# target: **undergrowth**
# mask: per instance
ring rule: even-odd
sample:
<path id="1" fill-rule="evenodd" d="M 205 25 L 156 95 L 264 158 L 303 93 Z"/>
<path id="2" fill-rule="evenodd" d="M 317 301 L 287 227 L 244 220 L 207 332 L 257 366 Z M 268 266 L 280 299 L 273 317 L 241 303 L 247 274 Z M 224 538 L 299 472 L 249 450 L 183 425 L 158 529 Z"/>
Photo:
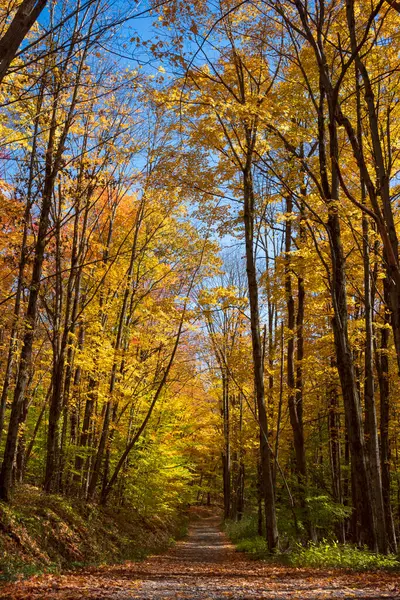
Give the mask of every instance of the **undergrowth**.
<path id="1" fill-rule="evenodd" d="M 226 521 L 225 529 L 229 538 L 235 545 L 238 551 L 244 552 L 254 559 L 272 561 L 287 565 L 300 567 L 337 568 L 351 569 L 356 571 L 379 570 L 400 570 L 400 564 L 399 557 L 393 554 L 387 555 L 376 554 L 365 548 L 361 549 L 350 544 L 344 545 L 337 542 L 324 540 L 318 543 L 309 542 L 305 547 L 293 541 L 288 551 L 279 553 L 272 556 L 268 551 L 266 540 L 257 534 L 257 523 L 255 518 L 251 516 L 246 516 L 240 522 Z"/>
<path id="2" fill-rule="evenodd" d="M 392 554 L 388 555 L 377 554 L 370 551 L 367 548 L 361 549 L 352 545 L 345 545 L 335 542 L 323 541 L 319 543 L 310 543 L 305 547 L 300 546 L 292 553 L 291 562 L 294 566 L 325 567 L 333 567 L 351 569 L 359 571 L 370 570 L 399 570 L 400 564 L 397 556 Z"/>

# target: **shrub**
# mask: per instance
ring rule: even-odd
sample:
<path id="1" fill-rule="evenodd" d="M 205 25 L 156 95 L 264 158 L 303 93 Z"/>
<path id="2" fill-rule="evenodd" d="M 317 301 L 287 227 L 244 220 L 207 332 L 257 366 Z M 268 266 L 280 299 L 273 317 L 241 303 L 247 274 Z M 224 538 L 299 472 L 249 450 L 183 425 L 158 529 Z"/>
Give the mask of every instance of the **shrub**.
<path id="1" fill-rule="evenodd" d="M 251 539 L 257 536 L 257 517 L 254 515 L 246 515 L 239 521 L 235 521 L 229 520 L 225 521 L 225 529 L 229 538 L 230 538 L 233 543 L 246 539 Z"/>
<path id="2" fill-rule="evenodd" d="M 352 511 L 351 507 L 344 506 L 343 504 L 334 502 L 329 496 L 325 495 L 310 496 L 306 500 L 312 523 L 317 529 L 324 531 L 334 531 L 335 525 L 342 522 L 351 515 Z"/>
<path id="3" fill-rule="evenodd" d="M 400 563 L 397 556 L 376 554 L 366 548 L 360 549 L 353 545 L 344 545 L 337 542 L 324 540 L 318 543 L 309 543 L 304 547 L 297 543 L 291 543 L 291 551 L 271 556 L 268 551 L 266 540 L 257 534 L 257 517 L 248 514 L 239 522 L 225 521 L 225 529 L 230 540 L 235 544 L 238 551 L 246 552 L 251 558 L 283 563 L 290 566 L 303 567 L 341 568 L 359 571 L 370 570 L 400 570 Z M 336 517 L 340 520 L 344 514 L 332 514 L 337 507 L 332 512 L 332 506 L 319 499 L 318 502 L 320 511 L 318 517 L 326 510 L 331 512 L 332 522 L 334 522 Z"/>
<path id="4" fill-rule="evenodd" d="M 366 548 L 360 549 L 352 545 L 343 545 L 336 542 L 330 543 L 324 541 L 318 544 L 310 543 L 305 547 L 298 546 L 296 550 L 290 557 L 290 563 L 295 566 L 324 567 L 336 567 L 357 570 L 357 571 L 382 569 L 389 570 L 396 570 L 400 568 L 400 563 L 398 559 L 395 555 L 386 555 L 376 554 L 370 551 Z"/>

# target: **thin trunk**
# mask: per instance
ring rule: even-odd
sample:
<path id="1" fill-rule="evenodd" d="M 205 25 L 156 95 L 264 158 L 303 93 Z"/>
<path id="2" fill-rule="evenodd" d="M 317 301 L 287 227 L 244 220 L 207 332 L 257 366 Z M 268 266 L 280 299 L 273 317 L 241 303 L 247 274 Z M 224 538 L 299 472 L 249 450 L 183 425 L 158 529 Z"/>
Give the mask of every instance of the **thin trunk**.
<path id="1" fill-rule="evenodd" d="M 241 521 L 244 511 L 244 501 L 245 479 L 245 466 L 243 460 L 243 401 L 242 394 L 240 391 L 239 396 L 239 421 L 238 436 L 239 440 L 238 459 L 238 469 L 236 491 L 236 517 L 237 521 Z"/>
<path id="2" fill-rule="evenodd" d="M 36 437 L 43 419 L 48 403 L 50 397 L 52 384 L 51 384 L 47 392 L 44 403 L 39 413 L 35 426 L 34 430 L 31 436 L 30 441 L 25 454 L 24 469 L 25 471 L 29 460 L 35 443 Z"/>
<path id="3" fill-rule="evenodd" d="M 268 422 L 265 402 L 264 375 L 262 365 L 262 348 L 260 334 L 259 313 L 258 286 L 254 252 L 254 195 L 251 168 L 251 154 L 243 174 L 243 187 L 244 205 L 243 218 L 245 229 L 246 263 L 250 311 L 254 380 L 261 436 L 260 451 L 264 493 L 266 532 L 266 536 L 269 552 L 275 551 L 278 545 L 278 534 L 275 507 L 275 499 L 272 475 L 272 468 L 271 453 L 269 445 L 269 439 Z"/>
<path id="4" fill-rule="evenodd" d="M 227 519 L 231 516 L 231 468 L 230 445 L 230 418 L 229 395 L 229 388 L 228 375 L 225 368 L 222 373 L 222 381 L 223 393 L 222 404 L 223 424 L 224 440 L 223 463 L 223 480 L 224 502 L 224 518 Z"/>
<path id="5" fill-rule="evenodd" d="M 95 405 L 97 394 L 97 381 L 92 377 L 90 377 L 88 387 L 81 433 L 79 440 L 79 447 L 81 451 L 78 450 L 75 460 L 74 472 L 75 470 L 74 481 L 77 482 L 84 476 L 82 471 L 84 464 L 84 458 L 82 450 L 84 451 L 88 445 Z"/>
<path id="6" fill-rule="evenodd" d="M 279 448 L 282 416 L 283 400 L 284 367 L 284 323 L 282 320 L 281 325 L 280 345 L 281 343 L 280 367 L 279 392 L 278 408 L 277 417 L 276 433 L 275 444 L 274 452 L 275 458 L 273 469 L 273 477 L 274 487 L 275 489 L 276 482 L 277 466 L 279 458 Z"/>
<path id="7" fill-rule="evenodd" d="M 375 397 L 373 346 L 374 335 L 373 330 L 373 293 L 370 270 L 370 245 L 369 224 L 367 215 L 363 212 L 362 217 L 363 245 L 364 291 L 365 321 L 365 338 L 364 383 L 365 425 L 366 447 L 368 459 L 369 477 L 371 484 L 371 497 L 376 527 L 378 550 L 382 553 L 387 553 L 388 547 L 386 528 L 386 520 L 381 518 L 384 513 L 378 431 Z M 358 69 L 356 68 L 357 131 L 359 146 L 362 152 L 363 144 L 363 137 L 361 107 L 361 90 Z M 365 183 L 360 172 L 361 194 L 362 203 L 366 205 L 366 192 Z"/>
<path id="8" fill-rule="evenodd" d="M 332 483 L 332 495 L 334 500 L 339 504 L 343 504 L 343 495 L 341 475 L 340 435 L 339 404 L 338 389 L 335 381 L 332 381 L 328 390 L 328 422 L 329 450 L 331 467 Z M 345 533 L 344 522 L 340 522 L 337 528 L 338 538 L 341 543 L 345 543 Z M 333 359 L 331 366 L 335 366 Z"/>
<path id="9" fill-rule="evenodd" d="M 365 426 L 366 446 L 368 458 L 369 477 L 371 484 L 372 496 L 377 532 L 377 540 L 378 548 L 381 553 L 387 553 L 388 547 L 386 528 L 386 519 L 381 517 L 385 512 L 384 507 L 382 487 L 380 455 L 378 437 L 378 428 L 376 412 L 373 355 L 373 313 L 369 251 L 369 229 L 367 217 L 363 214 L 363 248 L 364 282 L 365 324 L 366 339 L 365 344 L 365 370 L 364 391 L 365 413 Z"/>
<path id="10" fill-rule="evenodd" d="M 100 474 L 101 466 L 108 441 L 113 408 L 113 396 L 115 385 L 117 380 L 118 354 L 122 344 L 125 327 L 126 317 L 130 297 L 132 293 L 132 280 L 137 253 L 138 238 L 142 221 L 145 201 L 143 197 L 138 210 L 131 249 L 130 262 L 128 270 L 122 304 L 118 319 L 117 333 L 114 345 L 114 358 L 108 392 L 109 398 L 106 404 L 102 430 L 93 468 L 88 490 L 88 498 L 93 499 Z M 104 492 L 107 488 L 107 481 L 104 481 L 103 486 Z M 106 467 L 105 471 L 107 476 L 108 467 L 106 462 Z"/>
<path id="11" fill-rule="evenodd" d="M 334 315 L 332 319 L 337 366 L 342 390 L 351 455 L 353 480 L 353 505 L 358 525 L 358 541 L 362 544 L 366 544 L 373 550 L 377 549 L 377 537 L 375 516 L 372 507 L 371 488 L 367 470 L 366 453 L 362 424 L 360 403 L 354 367 L 353 356 L 348 331 L 348 312 L 346 282 L 346 262 L 341 237 L 340 221 L 336 202 L 339 198 L 338 149 L 337 128 L 335 117 L 337 104 L 332 94 L 328 94 L 329 122 L 329 150 L 331 177 L 331 183 L 328 182 L 328 168 L 325 144 L 324 100 L 325 96 L 321 85 L 320 111 L 318 120 L 319 132 L 319 148 L 320 170 L 323 189 L 328 206 L 328 220 L 326 225 L 329 236 L 332 269 L 331 280 L 331 292 Z"/>
<path id="12" fill-rule="evenodd" d="M 12 370 L 16 350 L 18 329 L 18 322 L 20 315 L 23 286 L 25 269 L 27 262 L 28 249 L 27 245 L 28 233 L 32 203 L 32 190 L 35 177 L 35 165 L 39 126 L 39 117 L 43 101 L 44 83 L 42 83 L 38 95 L 34 125 L 32 143 L 32 147 L 29 164 L 29 176 L 27 184 L 26 199 L 26 203 L 23 222 L 23 230 L 18 270 L 17 283 L 12 324 L 10 336 L 8 354 L 0 403 L 0 441 L 3 433 L 5 413 Z"/>
<path id="13" fill-rule="evenodd" d="M 389 329 L 390 315 L 384 305 L 384 326 L 381 330 L 380 337 L 380 347 L 377 356 L 376 364 L 380 397 L 380 435 L 381 451 L 380 458 L 381 462 L 382 484 L 382 490 L 386 528 L 390 548 L 392 552 L 397 553 L 397 542 L 392 510 L 391 503 L 390 450 L 389 425 L 390 421 L 390 389 L 389 366 Z M 385 281 L 384 286 L 385 296 L 387 296 L 387 285 Z"/>
<path id="14" fill-rule="evenodd" d="M 18 438 L 18 432 L 21 412 L 25 399 L 25 393 L 28 381 L 32 358 L 33 344 L 36 329 L 37 309 L 45 249 L 47 242 L 47 235 L 52 198 L 54 181 L 58 167 L 53 161 L 56 126 L 57 104 L 57 98 L 53 106 L 46 156 L 46 172 L 43 191 L 41 209 L 35 249 L 28 304 L 25 320 L 26 323 L 19 363 L 18 373 L 12 406 L 2 467 L 0 474 L 0 499 L 9 502 L 13 485 L 12 474 L 14 461 Z"/>
<path id="15" fill-rule="evenodd" d="M 294 446 L 296 459 L 296 471 L 300 487 L 301 503 L 304 509 L 304 498 L 306 482 L 306 468 L 304 438 L 302 416 L 302 403 L 298 405 L 296 394 L 295 365 L 295 337 L 296 333 L 295 322 L 295 304 L 292 289 L 291 258 L 291 248 L 293 207 L 291 195 L 286 198 L 285 249 L 285 286 L 288 322 L 287 359 L 287 372 L 288 402 L 290 419 L 293 435 Z M 300 299 L 300 309 L 303 313 L 300 317 L 300 323 L 298 324 L 302 329 L 302 320 L 304 313 L 304 286 L 302 286 Z M 302 347 L 300 347 L 300 352 L 302 355 Z"/>

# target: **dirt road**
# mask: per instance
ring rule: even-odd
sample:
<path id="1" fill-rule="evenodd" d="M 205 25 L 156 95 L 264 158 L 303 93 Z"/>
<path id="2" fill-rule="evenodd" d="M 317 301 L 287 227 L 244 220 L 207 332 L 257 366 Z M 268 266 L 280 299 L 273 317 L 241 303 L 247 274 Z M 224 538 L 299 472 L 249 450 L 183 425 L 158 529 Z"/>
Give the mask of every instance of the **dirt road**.
<path id="1" fill-rule="evenodd" d="M 32 578 L 26 581 L 8 585 L 0 590 L 0 598 L 11 600 L 79 600 L 135 600 L 190 599 L 194 600 L 259 599 L 317 600 L 328 599 L 365 599 L 400 598 L 400 579 L 398 575 L 377 573 L 355 574 L 332 570 L 302 569 L 273 566 L 257 561 L 252 561 L 242 554 L 238 553 L 219 529 L 217 517 L 207 517 L 199 520 L 191 526 L 188 537 L 165 555 L 151 557 L 146 561 L 53 576 L 49 575 Z"/>

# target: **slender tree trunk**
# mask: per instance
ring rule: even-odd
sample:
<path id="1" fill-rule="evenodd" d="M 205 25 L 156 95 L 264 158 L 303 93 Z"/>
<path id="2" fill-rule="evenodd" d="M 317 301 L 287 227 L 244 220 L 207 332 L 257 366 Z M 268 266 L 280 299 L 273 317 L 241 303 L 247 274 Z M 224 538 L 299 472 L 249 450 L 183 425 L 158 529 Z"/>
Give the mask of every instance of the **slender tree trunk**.
<path id="1" fill-rule="evenodd" d="M 56 266 L 54 303 L 53 312 L 53 337 L 52 341 L 53 353 L 53 372 L 52 376 L 53 388 L 49 411 L 47 445 L 46 468 L 44 482 L 44 491 L 49 492 L 58 492 L 60 479 L 59 463 L 60 455 L 59 423 L 61 415 L 63 399 L 63 387 L 66 345 L 68 336 L 67 327 L 61 333 L 61 323 L 63 308 L 63 290 L 61 278 L 61 200 L 58 207 L 55 228 L 55 262 Z M 67 311 L 66 321 L 69 317 L 70 289 L 68 295 L 66 313 Z"/>
<path id="2" fill-rule="evenodd" d="M 274 488 L 276 484 L 277 467 L 279 456 L 279 449 L 282 417 L 283 399 L 284 373 L 284 323 L 282 320 L 281 324 L 280 347 L 280 367 L 279 390 L 279 394 L 277 416 L 276 432 L 274 453 L 275 455 L 275 459 L 273 469 L 273 476 Z"/>
<path id="3" fill-rule="evenodd" d="M 378 548 L 381 553 L 387 553 L 388 547 L 386 528 L 386 519 L 381 516 L 385 514 L 382 489 L 381 468 L 378 438 L 378 428 L 376 415 L 373 358 L 373 314 L 370 270 L 369 249 L 369 237 L 367 216 L 363 215 L 363 246 L 364 280 L 365 326 L 366 337 L 365 346 L 365 370 L 364 391 L 365 413 L 365 425 L 366 447 L 368 455 L 369 478 L 371 483 L 373 506 L 377 531 L 377 540 Z"/>
<path id="4" fill-rule="evenodd" d="M 223 467 L 223 480 L 224 502 L 224 518 L 227 519 L 231 517 L 231 473 L 230 438 L 230 418 L 229 395 L 229 388 L 228 375 L 225 368 L 223 368 L 222 375 L 223 398 L 222 399 L 223 426 L 224 436 Z"/>
<path id="5" fill-rule="evenodd" d="M 392 510 L 391 503 L 390 448 L 389 428 L 390 416 L 390 389 L 389 366 L 389 331 L 390 315 L 384 306 L 384 326 L 381 330 L 380 337 L 380 347 L 377 353 L 377 358 L 376 363 L 380 396 L 380 435 L 381 451 L 380 458 L 381 462 L 382 484 L 382 490 L 384 509 L 386 528 L 390 548 L 392 552 L 397 552 L 397 542 Z M 385 293 L 385 298 L 387 295 L 387 284 L 385 281 L 384 285 Z"/>
<path id="6" fill-rule="evenodd" d="M 368 217 L 363 212 L 362 219 L 363 244 L 364 292 L 365 322 L 365 355 L 364 366 L 365 370 L 364 379 L 365 429 L 367 455 L 368 459 L 369 479 L 371 483 L 371 492 L 372 507 L 376 524 L 377 543 L 378 549 L 381 553 L 387 553 L 388 547 L 385 518 L 381 519 L 384 512 L 379 445 L 378 438 L 378 429 L 376 413 L 373 353 L 373 293 L 370 270 L 370 241 Z M 358 142 L 361 151 L 363 147 L 363 136 L 361 110 L 361 92 L 358 69 L 356 67 L 357 125 Z M 365 183 L 360 172 L 361 193 L 362 203 L 366 205 L 366 192 Z"/>
<path id="7" fill-rule="evenodd" d="M 44 84 L 41 84 L 37 101 L 36 112 L 33 131 L 32 148 L 30 156 L 29 171 L 26 194 L 26 202 L 23 223 L 23 230 L 18 270 L 17 287 L 16 291 L 12 324 L 10 336 L 8 354 L 0 402 L 0 441 L 3 433 L 5 413 L 12 370 L 14 361 L 17 342 L 18 328 L 18 322 L 20 314 L 24 275 L 27 262 L 27 254 L 28 250 L 27 246 L 28 232 L 32 202 L 32 190 L 35 177 L 35 166 L 39 127 L 39 117 L 43 101 Z"/>
<path id="8" fill-rule="evenodd" d="M 238 436 L 239 440 L 238 459 L 238 469 L 236 491 L 236 520 L 239 521 L 241 520 L 244 512 L 244 501 L 245 479 L 245 466 L 243 460 L 243 402 L 242 393 L 239 393 L 239 425 Z"/>
<path id="9" fill-rule="evenodd" d="M 55 174 L 55 168 L 53 164 L 53 159 L 56 125 L 57 101 L 53 107 L 46 157 L 46 175 L 44 184 L 39 224 L 36 243 L 30 287 L 28 305 L 25 319 L 26 323 L 19 363 L 18 373 L 11 412 L 2 468 L 0 474 L 0 500 L 9 501 L 13 485 L 12 474 L 18 438 L 18 432 L 21 412 L 25 399 L 25 393 L 28 381 L 32 358 L 33 344 L 36 327 L 38 301 L 47 235 Z"/>
<path id="10" fill-rule="evenodd" d="M 285 287 L 288 323 L 287 360 L 287 376 L 289 413 L 292 430 L 296 462 L 296 474 L 299 486 L 299 499 L 306 523 L 308 534 L 311 538 L 314 536 L 309 517 L 306 502 L 307 474 L 303 425 L 302 392 L 303 385 L 302 376 L 303 344 L 304 302 L 305 298 L 304 281 L 300 276 L 297 277 L 298 287 L 298 306 L 297 319 L 295 313 L 295 303 L 292 290 L 292 278 L 291 255 L 293 206 L 292 197 L 288 194 L 286 201 L 285 246 Z M 296 369 L 295 365 L 295 335 L 297 338 Z"/>
<path id="11" fill-rule="evenodd" d="M 286 200 L 285 250 L 285 286 L 288 321 L 287 362 L 287 372 L 288 400 L 290 419 L 293 435 L 294 447 L 296 459 L 296 469 L 302 497 L 301 503 L 304 509 L 304 496 L 306 481 L 306 467 L 303 426 L 302 417 L 302 406 L 301 397 L 298 405 L 297 401 L 295 371 L 295 339 L 296 331 L 295 304 L 292 289 L 291 260 L 291 247 L 293 206 L 291 197 L 289 195 Z M 304 315 L 304 285 L 300 290 L 300 309 Z M 302 314 L 298 323 L 298 328 L 302 328 Z M 302 346 L 300 346 L 300 354 L 302 354 Z M 301 372 L 298 374 L 301 379 Z"/>
<path id="12" fill-rule="evenodd" d="M 100 474 L 101 466 L 108 441 L 113 407 L 113 395 L 116 381 L 117 381 L 118 355 L 123 339 L 124 329 L 128 304 L 132 291 L 132 280 L 134 269 L 135 261 L 137 257 L 137 250 L 138 238 L 143 215 L 144 205 L 144 200 L 143 198 L 138 211 L 131 249 L 130 262 L 128 270 L 122 304 L 118 319 L 117 333 L 114 345 L 114 358 L 109 386 L 109 398 L 106 404 L 102 430 L 91 477 L 88 490 L 88 498 L 93 499 Z M 103 488 L 104 492 L 107 488 L 107 482 L 103 481 Z M 106 464 L 106 478 L 108 469 Z"/>
<path id="13" fill-rule="evenodd" d="M 92 377 L 90 377 L 88 386 L 81 432 L 79 440 L 79 448 L 82 449 L 80 453 L 79 449 L 75 459 L 75 465 L 74 469 L 75 473 L 74 478 L 76 482 L 83 476 L 82 470 L 84 465 L 84 458 L 81 452 L 87 448 L 89 440 L 91 426 L 92 422 L 97 394 L 97 381 Z"/>
<path id="14" fill-rule="evenodd" d="M 329 450 L 331 466 L 332 482 L 332 494 L 335 501 L 340 504 L 344 503 L 343 494 L 341 474 L 341 460 L 340 437 L 339 402 L 338 392 L 336 383 L 332 381 L 329 387 L 328 394 L 328 423 L 329 445 Z M 344 521 L 337 527 L 339 541 L 345 544 L 345 534 Z M 334 360 L 331 367 L 335 366 Z"/>
<path id="15" fill-rule="evenodd" d="M 52 387 L 52 383 L 51 383 L 46 394 L 45 400 L 41 409 L 38 416 L 33 433 L 32 433 L 25 455 L 24 466 L 24 470 L 26 470 L 27 465 L 31 455 L 39 429 L 45 414 L 46 409 L 48 405 L 48 401 L 50 397 Z"/>
<path id="16" fill-rule="evenodd" d="M 278 545 L 278 534 L 275 507 L 275 499 L 272 475 L 272 467 L 271 454 L 268 439 L 268 424 L 265 400 L 264 379 L 261 340 L 260 336 L 259 313 L 258 286 L 254 252 L 254 196 L 251 169 L 251 155 L 243 174 L 243 187 L 244 205 L 243 218 L 245 229 L 246 263 L 250 310 L 254 379 L 259 421 L 261 433 L 261 446 L 260 450 L 264 492 L 266 531 L 266 537 L 269 551 L 274 552 Z"/>

